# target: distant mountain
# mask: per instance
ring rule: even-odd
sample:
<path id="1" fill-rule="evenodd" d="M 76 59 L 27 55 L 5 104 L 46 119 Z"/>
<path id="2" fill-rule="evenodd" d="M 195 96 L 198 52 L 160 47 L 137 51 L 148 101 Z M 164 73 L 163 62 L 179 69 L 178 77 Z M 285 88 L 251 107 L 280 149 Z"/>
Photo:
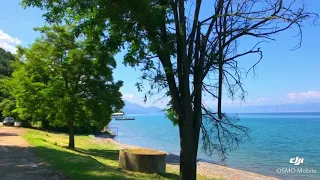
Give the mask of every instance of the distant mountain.
<path id="1" fill-rule="evenodd" d="M 123 109 L 121 110 L 126 114 L 158 114 L 163 113 L 163 110 L 160 108 L 153 106 L 148 107 L 144 107 L 140 105 L 127 101 L 125 101 L 125 105 Z"/>
<path id="2" fill-rule="evenodd" d="M 320 112 L 320 103 L 303 103 L 301 104 L 289 104 L 269 105 L 265 105 L 247 106 L 243 106 L 231 107 L 231 106 L 223 108 L 223 111 L 233 113 L 270 113 L 275 112 L 273 113 L 280 112 Z"/>
<path id="3" fill-rule="evenodd" d="M 236 106 L 225 106 L 223 107 L 223 111 L 229 113 L 270 113 L 291 112 L 320 112 L 320 103 L 304 103 L 302 104 L 284 104 L 272 105 L 268 105 Z M 163 109 L 153 106 L 148 107 L 144 107 L 138 104 L 127 101 L 125 101 L 125 105 L 122 111 L 127 114 L 159 114 L 163 113 Z"/>

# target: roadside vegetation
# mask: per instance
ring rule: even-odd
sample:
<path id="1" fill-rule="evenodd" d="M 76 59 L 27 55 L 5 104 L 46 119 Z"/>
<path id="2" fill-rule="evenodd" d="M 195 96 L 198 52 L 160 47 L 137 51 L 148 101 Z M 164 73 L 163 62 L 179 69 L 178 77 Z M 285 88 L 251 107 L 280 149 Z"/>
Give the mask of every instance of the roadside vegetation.
<path id="1" fill-rule="evenodd" d="M 110 143 L 102 143 L 88 136 L 75 136 L 76 144 L 75 150 L 71 150 L 67 148 L 68 144 L 68 135 L 61 133 L 55 133 L 36 130 L 28 129 L 24 137 L 34 148 L 36 154 L 43 159 L 55 169 L 65 174 L 70 180 L 89 180 L 87 179 L 102 180 L 109 179 L 116 180 L 131 179 L 148 180 L 152 179 L 175 180 L 179 178 L 179 173 L 171 169 L 167 169 L 167 173 L 165 175 L 149 174 L 125 171 L 118 168 L 118 157 L 119 149 L 114 145 Z M 200 180 L 206 180 L 209 178 L 199 177 Z"/>
<path id="2" fill-rule="evenodd" d="M 13 54 L 7 51 L 6 51 L 2 48 L 0 48 L 0 115 L 1 120 L 0 121 L 2 121 L 4 117 L 3 115 L 3 111 L 10 111 L 13 109 L 4 109 L 4 104 L 14 104 L 10 98 L 4 93 L 4 89 L 6 89 L 6 88 L 2 82 L 1 84 L 1 82 L 6 80 L 6 79 L 11 77 L 13 69 L 12 68 L 10 64 L 15 60 L 15 58 Z M 8 105 L 7 107 L 9 107 Z"/>

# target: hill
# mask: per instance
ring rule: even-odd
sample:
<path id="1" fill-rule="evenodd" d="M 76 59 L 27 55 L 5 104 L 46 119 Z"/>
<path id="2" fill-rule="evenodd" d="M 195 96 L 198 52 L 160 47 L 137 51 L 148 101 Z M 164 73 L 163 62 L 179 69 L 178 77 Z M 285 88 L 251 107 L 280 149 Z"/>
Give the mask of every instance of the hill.
<path id="1" fill-rule="evenodd" d="M 127 101 L 125 101 L 125 105 L 123 109 L 121 110 L 126 114 L 158 114 L 163 113 L 163 110 L 160 108 L 153 106 L 148 107 L 144 107 L 138 104 Z"/>

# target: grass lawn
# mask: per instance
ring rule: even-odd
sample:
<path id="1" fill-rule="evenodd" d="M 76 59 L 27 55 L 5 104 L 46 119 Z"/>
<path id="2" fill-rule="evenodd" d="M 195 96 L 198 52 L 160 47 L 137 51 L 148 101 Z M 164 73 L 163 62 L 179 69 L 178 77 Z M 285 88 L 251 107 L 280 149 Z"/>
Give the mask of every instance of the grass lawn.
<path id="1" fill-rule="evenodd" d="M 125 179 L 129 180 L 134 179 L 144 180 L 157 179 L 178 179 L 178 174 L 179 173 L 167 168 L 167 173 L 164 175 L 140 173 L 125 171 L 118 168 L 118 157 L 119 151 L 115 145 L 108 143 L 99 143 L 87 136 L 76 136 L 75 138 L 76 150 L 74 151 L 65 148 L 68 143 L 68 136 L 65 134 L 51 133 L 30 129 L 28 129 L 24 137 L 30 144 L 34 146 L 34 149 L 37 155 L 45 160 L 57 170 L 67 175 L 70 180 L 90 180 L 88 179 L 96 180 L 117 179 L 121 180 Z M 206 180 L 209 178 L 199 177 L 198 180 Z"/>

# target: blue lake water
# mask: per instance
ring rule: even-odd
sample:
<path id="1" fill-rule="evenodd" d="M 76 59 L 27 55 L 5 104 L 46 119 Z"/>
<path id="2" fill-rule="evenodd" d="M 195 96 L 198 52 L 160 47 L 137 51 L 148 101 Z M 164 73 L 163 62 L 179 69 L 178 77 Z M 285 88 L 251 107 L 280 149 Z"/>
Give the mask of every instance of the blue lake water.
<path id="1" fill-rule="evenodd" d="M 239 149 L 230 152 L 226 163 L 227 166 L 248 171 L 285 179 L 309 179 L 320 179 L 320 113 L 275 113 L 273 114 L 239 114 L 240 124 L 250 128 L 250 140 L 240 145 Z M 133 121 L 117 121 L 113 120 L 109 125 L 112 129 L 118 130 L 116 140 L 128 144 L 161 150 L 174 154 L 179 155 L 179 138 L 178 127 L 174 127 L 171 122 L 162 115 L 128 115 L 137 118 Z M 216 163 L 221 163 L 220 158 L 216 156 L 210 157 L 200 150 L 197 158 Z M 304 158 L 303 164 L 295 165 L 289 163 L 290 158 L 296 157 Z M 308 172 L 313 168 L 317 173 Z"/>

